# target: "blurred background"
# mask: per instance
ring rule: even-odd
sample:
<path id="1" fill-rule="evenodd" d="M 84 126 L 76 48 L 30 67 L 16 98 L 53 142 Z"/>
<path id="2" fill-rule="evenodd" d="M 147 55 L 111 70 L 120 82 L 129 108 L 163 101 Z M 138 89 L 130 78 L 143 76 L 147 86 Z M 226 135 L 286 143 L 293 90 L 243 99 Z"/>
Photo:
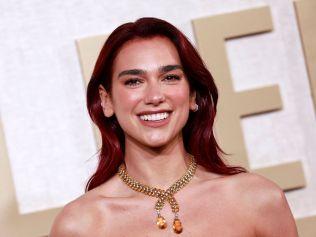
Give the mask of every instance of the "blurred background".
<path id="1" fill-rule="evenodd" d="M 53 219 L 62 206 L 84 193 L 85 184 L 96 167 L 98 139 L 87 112 L 85 96 L 87 82 L 100 46 L 108 35 L 119 25 L 146 16 L 157 17 L 168 21 L 180 29 L 199 50 L 219 86 L 220 92 L 218 135 L 224 150 L 236 157 L 235 161 L 271 179 L 284 188 L 288 201 L 299 228 L 300 236 L 316 237 L 316 123 L 315 119 L 316 91 L 316 42 L 316 0 L 232 0 L 222 1 L 218 0 L 132 1 L 76 1 L 0 0 L 0 237 L 43 236 L 48 234 Z M 232 120 L 225 119 L 231 110 L 235 111 Z M 224 46 L 220 51 L 215 41 Z M 228 102 L 236 97 L 236 102 Z"/>

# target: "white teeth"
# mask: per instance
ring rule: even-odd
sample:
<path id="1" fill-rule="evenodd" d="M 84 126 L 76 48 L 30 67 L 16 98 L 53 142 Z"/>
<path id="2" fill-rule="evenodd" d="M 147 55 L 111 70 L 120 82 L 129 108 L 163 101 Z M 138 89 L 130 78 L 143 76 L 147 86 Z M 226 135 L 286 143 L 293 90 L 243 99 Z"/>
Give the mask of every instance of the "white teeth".
<path id="1" fill-rule="evenodd" d="M 163 112 L 165 113 L 161 113 L 146 115 L 142 115 L 141 114 L 140 119 L 147 121 L 149 120 L 150 121 L 154 121 L 166 119 L 169 115 L 169 113 L 167 112 Z"/>

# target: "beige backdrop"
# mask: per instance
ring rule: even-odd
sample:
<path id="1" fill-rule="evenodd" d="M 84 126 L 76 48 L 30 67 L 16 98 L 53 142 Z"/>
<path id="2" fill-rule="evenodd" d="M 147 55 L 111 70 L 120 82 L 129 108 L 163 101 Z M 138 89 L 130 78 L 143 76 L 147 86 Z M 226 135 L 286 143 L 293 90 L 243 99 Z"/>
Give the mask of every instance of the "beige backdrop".
<path id="1" fill-rule="evenodd" d="M 295 189 L 299 190 L 286 193 L 292 208 L 300 199 L 292 199 L 298 201 L 291 203 L 291 195 L 303 198 L 304 189 L 300 191 L 303 186 L 306 190 L 313 185 L 311 177 L 315 177 L 315 172 L 309 173 L 309 168 L 304 169 L 302 162 L 308 165 L 301 157 L 283 162 L 280 158 L 278 163 L 256 168 L 249 163 L 253 157 L 249 155 L 249 145 L 247 148 L 247 133 L 241 122 L 241 118 L 255 115 L 259 118 L 265 113 L 273 111 L 290 111 L 286 105 L 287 97 L 282 98 L 282 83 L 271 83 L 274 85 L 257 86 L 242 90 L 236 91 L 236 83 L 234 87 L 234 66 L 228 59 L 230 53 L 226 51 L 233 45 L 225 41 L 254 34 L 263 34 L 275 30 L 269 6 L 231 13 L 217 15 L 213 14 L 208 16 L 192 18 L 196 43 L 201 54 L 215 78 L 220 90 L 221 97 L 219 106 L 220 108 L 216 126 L 218 138 L 225 151 L 233 153 L 232 162 L 238 163 L 251 168 L 255 172 L 260 173 L 273 180 L 286 190 Z M 0 171 L 2 188 L 0 202 L 1 213 L 0 218 L 0 234 L 6 236 L 39 236 L 47 233 L 51 222 L 58 209 L 25 215 L 18 214 L 18 206 L 15 197 L 12 177 L 16 174 L 10 173 L 10 165 L 4 142 L 4 135 L 0 133 L 1 161 Z M 311 35 L 315 35 L 312 17 L 312 9 L 316 9 L 314 1 L 300 1 L 295 7 L 305 51 L 306 64 L 309 70 L 310 84 L 313 92 L 313 82 L 315 76 L 312 71 L 315 66 L 314 44 L 311 39 Z M 77 44 L 84 77 L 87 81 L 99 49 L 104 41 L 105 35 L 94 36 L 78 40 Z M 300 236 L 316 236 L 315 226 L 316 218 L 311 215 L 304 215 L 297 218 Z M 9 146 L 14 136 L 10 136 L 10 129 L 7 129 L 9 147 L 13 158 L 18 151 L 12 152 L 13 146 Z M 260 38 L 251 36 L 247 38 L 260 44 Z M 31 227 L 32 223 L 36 223 L 37 228 Z M 16 177 L 16 184 L 21 185 Z M 80 172 L 83 176 L 89 174 Z M 305 178 L 306 174 L 309 181 L 308 183 Z M 273 118 L 277 122 L 277 117 Z M 291 84 L 288 80 L 287 85 Z"/>

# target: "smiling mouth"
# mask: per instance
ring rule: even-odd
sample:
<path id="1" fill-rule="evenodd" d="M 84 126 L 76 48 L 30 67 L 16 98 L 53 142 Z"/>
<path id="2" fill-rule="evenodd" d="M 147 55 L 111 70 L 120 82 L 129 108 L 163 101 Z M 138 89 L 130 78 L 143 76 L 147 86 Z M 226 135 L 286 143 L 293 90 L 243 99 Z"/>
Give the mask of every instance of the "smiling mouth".
<path id="1" fill-rule="evenodd" d="M 163 112 L 161 113 L 140 115 L 139 118 L 143 121 L 153 121 L 151 122 L 161 121 L 166 119 L 170 116 L 170 112 Z"/>

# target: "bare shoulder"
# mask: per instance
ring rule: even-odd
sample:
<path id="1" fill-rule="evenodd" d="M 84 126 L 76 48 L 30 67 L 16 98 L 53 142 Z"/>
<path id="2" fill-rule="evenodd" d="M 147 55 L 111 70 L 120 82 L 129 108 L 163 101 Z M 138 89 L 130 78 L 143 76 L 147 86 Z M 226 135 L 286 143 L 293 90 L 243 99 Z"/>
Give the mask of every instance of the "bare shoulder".
<path id="1" fill-rule="evenodd" d="M 100 207 L 100 200 L 94 192 L 91 191 L 84 194 L 78 198 L 64 206 L 60 213 L 56 217 L 52 226 L 49 237 L 70 237 L 74 236 L 78 237 L 85 236 L 91 236 L 91 230 L 96 229 L 96 220 L 104 220 L 104 213 L 100 212 L 101 208 Z"/>
<path id="2" fill-rule="evenodd" d="M 240 173 L 235 175 L 223 176 L 218 179 L 219 183 L 223 188 L 224 192 L 223 194 L 229 196 L 231 202 L 237 205 L 243 204 L 243 209 L 248 210 L 254 211 L 254 209 L 259 208 L 273 204 L 272 200 L 275 201 L 277 200 L 282 201 L 285 199 L 283 191 L 278 185 L 266 178 L 258 174 L 249 172 L 245 173 Z"/>
<path id="3" fill-rule="evenodd" d="M 268 201 L 269 198 L 281 197 L 284 195 L 283 191 L 277 184 L 270 180 L 258 174 L 257 174 L 249 172 L 247 173 L 242 173 L 235 175 L 231 176 L 232 180 L 231 185 L 234 186 L 235 190 L 244 194 L 243 196 L 246 197 L 252 198 L 256 197 L 257 201 L 263 202 Z"/>
<path id="4" fill-rule="evenodd" d="M 240 197 L 235 199 L 242 205 L 243 209 L 248 211 L 247 215 L 249 216 L 255 229 L 256 234 L 263 237 L 267 236 L 272 237 L 281 236 L 296 237 L 298 236 L 294 218 L 292 214 L 285 195 L 282 189 L 277 184 L 258 174 L 252 173 L 240 173 L 240 174 L 232 176 L 231 188 L 233 188 L 235 197 Z"/>
<path id="5" fill-rule="evenodd" d="M 277 184 L 270 180 L 258 174 L 253 173 L 249 172 L 250 173 L 241 173 L 233 176 L 232 181 L 229 187 L 234 190 L 235 196 L 239 197 L 239 201 L 243 203 L 247 207 L 255 213 L 257 211 L 261 212 L 270 208 L 276 208 L 286 203 L 285 195 L 283 191 Z"/>

